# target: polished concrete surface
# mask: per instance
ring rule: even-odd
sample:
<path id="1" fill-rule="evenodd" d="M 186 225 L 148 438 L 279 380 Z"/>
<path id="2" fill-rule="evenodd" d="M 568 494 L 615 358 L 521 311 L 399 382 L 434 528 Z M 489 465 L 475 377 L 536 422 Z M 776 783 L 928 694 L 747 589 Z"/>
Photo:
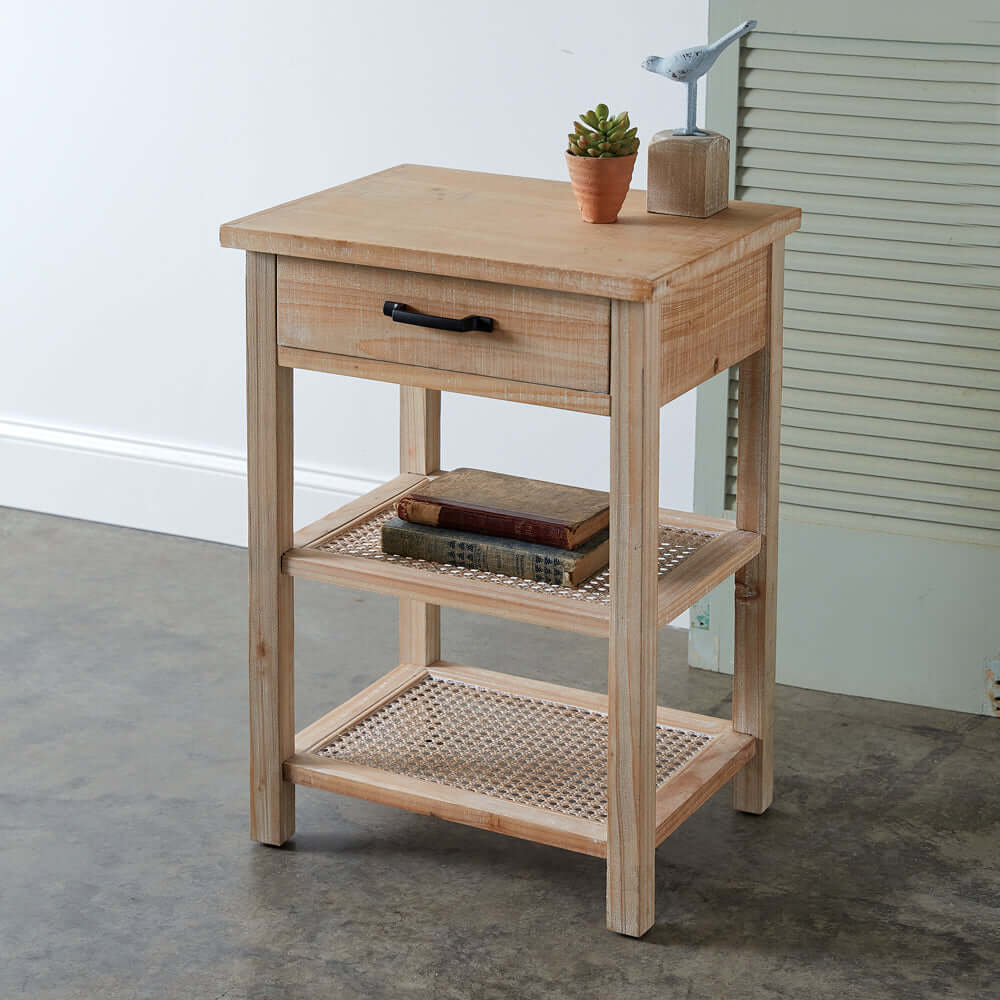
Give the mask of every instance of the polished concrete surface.
<path id="1" fill-rule="evenodd" d="M 604 930 L 604 866 L 599 861 L 350 799 L 298 789 L 298 833 L 284 850 L 250 844 L 246 830 L 245 552 L 233 548 L 14 511 L 0 511 L 0 663 L 2 667 L 0 750 L 0 998 L 261 998 L 512 998 L 840 998 L 995 997 L 1000 995 L 1000 790 L 1000 721 L 779 687 L 777 800 L 763 818 L 735 814 L 724 789 L 658 849 L 656 925 L 640 942 Z M 298 723 L 309 722 L 395 664 L 395 604 L 387 598 L 298 583 Z M 603 642 L 445 611 L 445 653 L 450 658 L 597 689 L 604 685 L 606 646 Z M 684 634 L 661 632 L 661 692 L 688 688 L 687 707 L 714 715 L 728 712 L 728 677 L 683 669 Z"/>

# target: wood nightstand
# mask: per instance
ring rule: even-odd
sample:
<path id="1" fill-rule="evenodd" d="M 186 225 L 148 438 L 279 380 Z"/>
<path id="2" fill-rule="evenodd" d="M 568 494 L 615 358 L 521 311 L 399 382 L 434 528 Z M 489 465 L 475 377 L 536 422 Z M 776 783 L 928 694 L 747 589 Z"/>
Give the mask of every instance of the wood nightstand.
<path id="1" fill-rule="evenodd" d="M 772 799 L 776 542 L 784 236 L 799 227 L 798 209 L 737 202 L 705 221 L 645 213 L 644 192 L 631 192 L 617 225 L 581 223 L 568 184 L 406 165 L 223 225 L 222 245 L 247 250 L 247 314 L 250 626 L 251 837 L 278 846 L 294 833 L 294 784 L 319 787 L 608 859 L 607 926 L 638 937 L 654 923 L 654 847 L 731 777 L 736 809 L 760 814 Z M 611 437 L 611 560 L 609 570 L 577 590 L 381 555 L 378 530 L 400 496 L 439 471 L 441 390 L 609 415 Z M 392 382 L 401 385 L 401 475 L 297 533 L 292 520 L 292 372 L 294 367 Z M 293 576 L 302 576 L 400 597 L 400 664 L 366 690 L 296 735 L 293 720 Z M 738 506 L 736 522 L 658 509 L 658 410 L 665 403 L 735 363 L 740 363 Z M 439 606 L 444 605 L 609 638 L 609 696 L 440 662 Z M 656 707 L 656 632 L 732 573 L 736 574 L 736 654 L 732 721 Z M 492 330 L 447 330 L 396 322 L 382 309 L 396 302 L 420 323 L 475 315 L 493 319 Z"/>

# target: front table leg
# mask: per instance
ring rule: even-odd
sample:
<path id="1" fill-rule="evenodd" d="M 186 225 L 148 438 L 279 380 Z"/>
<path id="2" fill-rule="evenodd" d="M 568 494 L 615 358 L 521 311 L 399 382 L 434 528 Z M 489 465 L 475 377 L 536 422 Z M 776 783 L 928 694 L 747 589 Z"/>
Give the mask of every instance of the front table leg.
<path id="1" fill-rule="evenodd" d="M 295 785 L 283 779 L 282 764 L 294 751 L 293 646 L 293 579 L 281 572 L 282 554 L 292 546 L 293 441 L 292 420 L 292 371 L 277 364 L 276 303 L 276 256 L 269 254 L 247 252 L 247 384 L 248 406 L 249 580 L 250 838 L 270 845 L 280 845 L 294 834 Z"/>
<path id="2" fill-rule="evenodd" d="M 612 305 L 611 393 L 610 588 L 608 810 L 607 849 L 607 921 L 609 929 L 632 936 L 642 936 L 654 922 L 655 799 L 655 721 L 656 717 L 658 490 L 659 460 L 659 310 L 657 305 L 614 301 Z"/>

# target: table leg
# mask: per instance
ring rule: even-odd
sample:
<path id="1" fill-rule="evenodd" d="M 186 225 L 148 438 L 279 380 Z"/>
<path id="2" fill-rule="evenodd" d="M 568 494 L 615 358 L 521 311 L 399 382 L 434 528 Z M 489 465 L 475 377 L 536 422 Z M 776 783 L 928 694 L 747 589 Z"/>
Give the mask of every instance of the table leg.
<path id="1" fill-rule="evenodd" d="M 440 419 L 441 391 L 405 386 L 400 386 L 400 471 L 424 475 L 440 469 Z M 400 663 L 426 666 L 440 659 L 440 607 L 411 599 L 400 599 Z"/>
<path id="2" fill-rule="evenodd" d="M 276 256 L 269 254 L 247 252 L 247 388 L 248 406 L 249 584 L 250 838 L 278 846 L 294 834 L 295 786 L 283 778 L 282 764 L 294 751 L 293 640 L 294 620 L 293 579 L 281 572 L 281 556 L 292 545 L 293 443 L 292 420 L 292 369 L 278 367 L 276 319 Z"/>
<path id="3" fill-rule="evenodd" d="M 756 736 L 756 755 L 733 779 L 733 803 L 737 810 L 762 814 L 773 800 L 774 710 L 778 520 L 782 361 L 784 239 L 772 244 L 769 298 L 769 338 L 764 349 L 740 363 L 738 418 L 737 528 L 760 532 L 762 545 L 759 555 L 736 573 L 733 722 L 735 730 Z"/>
<path id="4" fill-rule="evenodd" d="M 656 649 L 659 429 L 659 308 L 653 304 L 612 302 L 611 395 L 610 588 L 608 812 L 607 847 L 607 922 L 609 929 L 632 936 L 642 936 L 654 922 Z"/>

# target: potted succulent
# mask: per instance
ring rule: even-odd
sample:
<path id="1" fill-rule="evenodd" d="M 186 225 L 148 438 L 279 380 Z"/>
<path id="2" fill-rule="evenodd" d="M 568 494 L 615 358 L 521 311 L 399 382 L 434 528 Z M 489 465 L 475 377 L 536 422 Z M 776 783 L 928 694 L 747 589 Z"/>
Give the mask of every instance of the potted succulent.
<path id="1" fill-rule="evenodd" d="M 639 145 L 636 128 L 631 126 L 627 112 L 612 116 L 606 104 L 598 104 L 596 108 L 582 114 L 579 121 L 574 121 L 574 133 L 568 136 L 569 141 L 566 158 L 573 190 L 584 221 L 592 223 L 611 223 L 615 222 L 629 188 Z"/>

